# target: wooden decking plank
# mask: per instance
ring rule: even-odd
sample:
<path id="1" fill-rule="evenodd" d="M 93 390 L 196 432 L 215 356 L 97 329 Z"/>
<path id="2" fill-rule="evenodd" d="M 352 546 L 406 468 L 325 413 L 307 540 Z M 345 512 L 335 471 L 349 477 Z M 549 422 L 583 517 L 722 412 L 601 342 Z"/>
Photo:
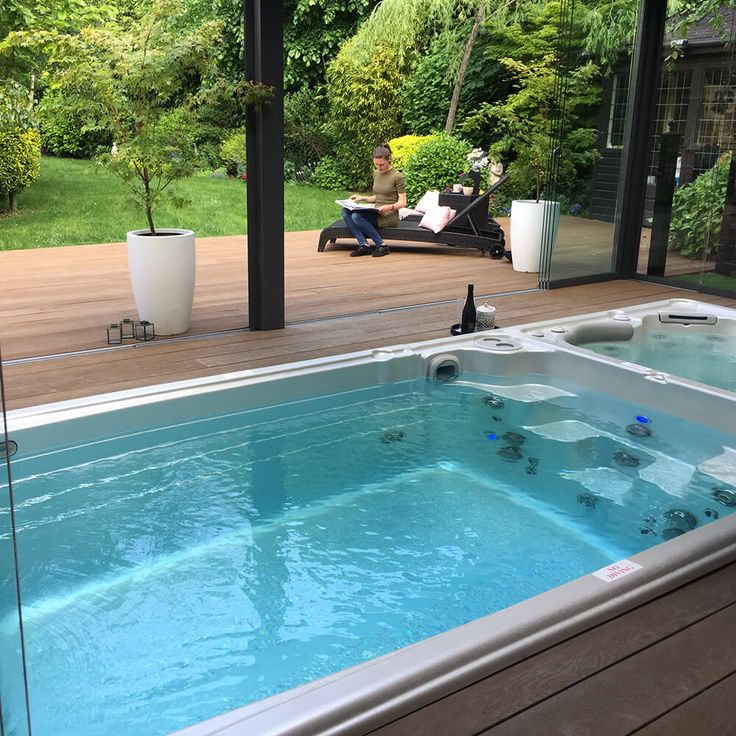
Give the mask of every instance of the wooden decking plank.
<path id="1" fill-rule="evenodd" d="M 637 736 L 696 736 L 700 733 L 704 736 L 734 736 L 736 732 L 736 673 L 727 677 L 646 726 L 634 732 Z"/>
<path id="2" fill-rule="evenodd" d="M 618 736 L 628 734 L 686 701 L 696 694 L 729 676 L 736 670 L 736 604 L 732 604 L 673 635 L 652 645 L 636 656 L 624 660 L 592 676 L 578 684 L 494 727 L 482 732 L 482 736 L 505 736 L 524 734 L 569 734 L 599 736 Z"/>
<path id="3" fill-rule="evenodd" d="M 240 331 L 226 335 L 155 343 L 117 350 L 97 352 L 26 364 L 4 365 L 8 409 L 105 392 L 244 369 L 446 336 L 450 325 L 457 320 L 457 305 L 453 302 L 443 304 L 294 324 L 283 330 L 268 332 Z M 693 297 L 691 293 L 644 282 L 624 281 L 582 286 L 548 292 L 537 291 L 496 297 L 492 300 L 497 309 L 497 322 L 504 326 L 603 310 L 670 297 Z M 701 300 L 730 305 L 736 304 L 736 300 L 722 297 L 698 296 Z"/>
<path id="4" fill-rule="evenodd" d="M 660 640 L 684 629 L 734 602 L 736 598 L 736 564 L 732 564 L 595 628 L 591 629 L 421 709 L 373 732 L 374 736 L 412 736 L 430 731 L 437 736 L 471 736 L 561 692 L 602 670 L 643 651 Z M 543 731 L 519 731 L 515 733 L 547 733 Z"/>

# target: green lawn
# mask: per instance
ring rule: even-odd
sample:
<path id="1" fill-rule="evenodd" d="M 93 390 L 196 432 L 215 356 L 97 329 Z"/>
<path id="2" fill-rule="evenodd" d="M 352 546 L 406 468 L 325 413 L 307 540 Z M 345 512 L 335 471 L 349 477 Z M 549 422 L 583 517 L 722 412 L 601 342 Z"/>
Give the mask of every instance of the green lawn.
<path id="1" fill-rule="evenodd" d="M 92 162 L 44 157 L 41 163 L 41 175 L 33 185 L 19 196 L 19 210 L 17 214 L 0 213 L 0 250 L 125 241 L 127 231 L 146 227 L 145 214 L 137 209 L 120 180 Z M 191 228 L 199 237 L 241 234 L 246 231 L 246 187 L 243 181 L 200 174 L 171 185 L 177 194 L 188 199 L 191 203 L 180 210 L 164 203 L 154 215 L 157 227 Z M 333 200 L 346 196 L 344 192 L 329 192 L 308 186 L 288 184 L 285 188 L 285 230 L 290 231 L 320 229 L 337 219 L 340 213 Z"/>
<path id="2" fill-rule="evenodd" d="M 711 272 L 706 272 L 702 274 L 698 273 L 689 274 L 685 274 L 669 277 L 673 281 L 682 281 L 699 284 L 705 287 L 725 289 L 726 290 L 733 290 L 736 286 L 736 277 L 718 274 Z"/>

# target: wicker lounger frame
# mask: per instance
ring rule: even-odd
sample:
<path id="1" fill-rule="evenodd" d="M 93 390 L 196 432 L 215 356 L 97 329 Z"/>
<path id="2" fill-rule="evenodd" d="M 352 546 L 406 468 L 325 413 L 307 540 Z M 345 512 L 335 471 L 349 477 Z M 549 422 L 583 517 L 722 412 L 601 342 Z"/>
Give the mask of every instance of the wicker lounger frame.
<path id="1" fill-rule="evenodd" d="M 504 231 L 496 221 L 489 217 L 484 230 L 479 230 L 470 216 L 476 208 L 482 207 L 484 201 L 507 179 L 507 174 L 464 209 L 440 232 L 436 234 L 419 226 L 420 217 L 410 217 L 400 221 L 396 227 L 381 228 L 381 234 L 385 241 L 407 241 L 446 245 L 454 247 L 479 249 L 481 254 L 488 253 L 497 258 L 504 257 L 505 239 Z M 327 244 L 333 244 L 339 239 L 353 239 L 352 235 L 341 219 L 321 231 L 318 246 L 318 252 L 323 252 Z M 453 227 L 453 223 L 464 219 L 471 227 Z"/>

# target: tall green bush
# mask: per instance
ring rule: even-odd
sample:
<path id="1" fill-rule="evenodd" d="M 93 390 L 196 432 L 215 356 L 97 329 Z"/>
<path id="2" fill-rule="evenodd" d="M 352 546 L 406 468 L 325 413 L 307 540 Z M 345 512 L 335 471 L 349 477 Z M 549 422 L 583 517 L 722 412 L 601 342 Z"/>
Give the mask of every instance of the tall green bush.
<path id="1" fill-rule="evenodd" d="M 679 251 L 681 255 L 695 259 L 709 256 L 717 250 L 719 243 L 731 158 L 730 152 L 721 156 L 718 161 L 712 168 L 698 176 L 694 181 L 679 188 L 674 192 L 669 237 L 669 249 Z"/>
<path id="2" fill-rule="evenodd" d="M 220 146 L 220 155 L 221 161 L 225 168 L 229 177 L 236 177 L 242 175 L 246 168 L 246 134 L 244 128 L 234 132 L 223 141 Z"/>
<path id="3" fill-rule="evenodd" d="M 35 110 L 41 132 L 41 141 L 43 150 L 57 156 L 79 158 L 89 158 L 96 154 L 100 147 L 111 147 L 112 137 L 109 131 L 100 128 L 96 122 L 105 112 L 101 104 L 86 100 L 82 101 L 77 94 L 65 95 L 62 90 L 52 89 L 46 92 Z"/>
<path id="4" fill-rule="evenodd" d="M 320 159 L 313 172 L 312 182 L 315 186 L 332 191 L 343 191 L 349 188 L 348 183 L 345 176 L 342 172 L 341 167 L 334 157 L 328 155 Z"/>
<path id="5" fill-rule="evenodd" d="M 40 136 L 37 130 L 30 128 L 26 131 L 19 128 L 0 130 L 0 204 L 3 198 L 7 197 L 10 210 L 15 212 L 17 208 L 17 194 L 29 186 L 38 177 L 40 170 L 41 147 Z"/>
<path id="6" fill-rule="evenodd" d="M 348 42 L 328 70 L 328 93 L 330 105 L 330 118 L 327 130 L 334 143 L 336 158 L 350 188 L 365 189 L 369 184 L 372 169 L 371 155 L 374 148 L 397 134 L 401 128 L 399 107 L 397 103 L 397 92 L 400 82 L 400 72 L 397 57 L 394 51 L 387 48 L 378 49 L 363 63 L 359 57 L 352 54 L 352 42 Z"/>
<path id="7" fill-rule="evenodd" d="M 297 179 L 307 179 L 317 163 L 330 149 L 329 139 L 324 130 L 324 122 L 327 116 L 327 99 L 323 88 L 309 89 L 305 88 L 286 95 L 284 99 L 284 159 L 292 166 Z"/>
<path id="8" fill-rule="evenodd" d="M 427 190 L 440 190 L 459 182 L 460 174 L 468 169 L 467 156 L 471 149 L 471 144 L 460 138 L 440 133 L 421 145 L 417 149 L 407 160 L 403 170 L 405 179 L 409 206 L 413 206 Z"/>
<path id="9" fill-rule="evenodd" d="M 32 103 L 29 99 L 27 90 L 14 81 L 9 80 L 0 86 L 0 210 L 6 200 L 11 211 L 17 211 L 17 194 L 29 186 L 38 176 L 40 169 L 40 135 L 36 129 Z"/>

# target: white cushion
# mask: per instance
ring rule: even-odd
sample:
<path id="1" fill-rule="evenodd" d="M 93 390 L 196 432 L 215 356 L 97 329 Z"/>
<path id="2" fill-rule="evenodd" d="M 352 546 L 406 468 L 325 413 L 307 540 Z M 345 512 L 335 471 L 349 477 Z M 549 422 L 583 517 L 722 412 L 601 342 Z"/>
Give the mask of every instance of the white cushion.
<path id="1" fill-rule="evenodd" d="M 427 191 L 419 201 L 415 207 L 416 210 L 421 213 L 425 213 L 430 209 L 439 206 L 439 191 Z"/>
<path id="2" fill-rule="evenodd" d="M 446 206 L 437 206 L 427 211 L 418 226 L 430 230 L 436 234 L 440 232 L 456 215 L 456 211 Z"/>

